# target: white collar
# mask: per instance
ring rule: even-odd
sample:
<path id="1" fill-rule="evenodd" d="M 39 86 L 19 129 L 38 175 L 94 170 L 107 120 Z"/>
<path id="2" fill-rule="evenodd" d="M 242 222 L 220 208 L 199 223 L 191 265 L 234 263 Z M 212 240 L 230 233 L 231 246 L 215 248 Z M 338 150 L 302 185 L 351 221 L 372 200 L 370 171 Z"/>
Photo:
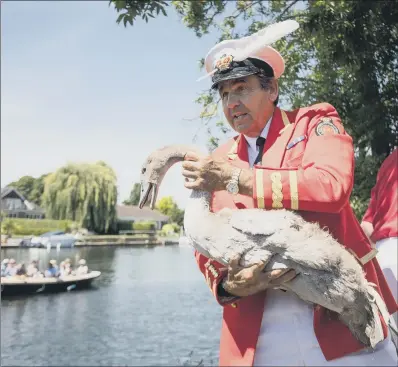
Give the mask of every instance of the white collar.
<path id="1" fill-rule="evenodd" d="M 249 137 L 245 135 L 244 135 L 247 142 L 251 149 L 255 151 L 257 150 L 257 147 L 256 142 L 258 137 Z M 266 139 L 269 131 L 272 119 L 272 116 L 271 116 L 268 121 L 261 133 L 260 136 Z"/>

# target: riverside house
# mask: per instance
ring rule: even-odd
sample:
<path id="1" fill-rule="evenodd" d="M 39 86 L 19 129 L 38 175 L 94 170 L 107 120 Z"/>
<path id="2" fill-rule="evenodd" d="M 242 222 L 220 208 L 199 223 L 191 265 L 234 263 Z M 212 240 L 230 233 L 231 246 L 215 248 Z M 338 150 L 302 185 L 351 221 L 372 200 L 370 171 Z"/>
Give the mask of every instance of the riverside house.
<path id="1" fill-rule="evenodd" d="M 141 209 L 137 206 L 123 205 L 117 205 L 117 209 L 116 207 L 118 221 L 128 223 L 147 221 L 155 222 L 156 230 L 161 230 L 164 224 L 168 223 L 169 217 L 162 214 L 156 210 L 152 210 L 146 206 Z"/>
<path id="2" fill-rule="evenodd" d="M 41 208 L 25 199 L 23 195 L 16 189 L 12 187 L 6 187 L 1 189 L 1 210 L 7 217 L 14 218 L 45 219 L 45 211 Z"/>

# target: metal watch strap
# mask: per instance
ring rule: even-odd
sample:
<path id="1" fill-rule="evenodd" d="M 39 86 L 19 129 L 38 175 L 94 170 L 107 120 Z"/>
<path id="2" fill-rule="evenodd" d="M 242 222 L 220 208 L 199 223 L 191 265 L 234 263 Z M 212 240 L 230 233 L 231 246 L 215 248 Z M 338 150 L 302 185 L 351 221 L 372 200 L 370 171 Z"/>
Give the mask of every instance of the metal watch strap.
<path id="1" fill-rule="evenodd" d="M 226 186 L 228 192 L 235 195 L 238 194 L 239 190 L 239 177 L 242 170 L 243 169 L 237 168 L 235 168 L 232 174 L 231 180 L 228 182 L 227 187 Z"/>

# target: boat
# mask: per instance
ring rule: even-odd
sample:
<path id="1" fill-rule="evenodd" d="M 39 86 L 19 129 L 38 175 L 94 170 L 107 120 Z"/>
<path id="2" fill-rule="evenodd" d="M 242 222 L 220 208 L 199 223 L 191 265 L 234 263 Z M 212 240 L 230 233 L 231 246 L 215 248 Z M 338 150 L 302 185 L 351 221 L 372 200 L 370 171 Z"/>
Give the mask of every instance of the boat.
<path id="1" fill-rule="evenodd" d="M 30 247 L 53 248 L 70 248 L 74 247 L 75 243 L 79 241 L 80 237 L 75 235 L 65 233 L 64 231 L 54 231 L 48 232 L 43 234 L 39 236 L 35 236 L 30 239 L 31 240 L 22 246 Z"/>
<path id="2" fill-rule="evenodd" d="M 82 289 L 90 287 L 92 282 L 101 275 L 101 271 L 90 271 L 89 273 L 80 275 L 70 275 L 56 278 L 48 277 L 49 278 L 43 277 L 42 278 L 36 277 L 1 277 L 1 297 L 14 295 L 44 293 L 52 293 L 69 291 L 77 289 Z"/>

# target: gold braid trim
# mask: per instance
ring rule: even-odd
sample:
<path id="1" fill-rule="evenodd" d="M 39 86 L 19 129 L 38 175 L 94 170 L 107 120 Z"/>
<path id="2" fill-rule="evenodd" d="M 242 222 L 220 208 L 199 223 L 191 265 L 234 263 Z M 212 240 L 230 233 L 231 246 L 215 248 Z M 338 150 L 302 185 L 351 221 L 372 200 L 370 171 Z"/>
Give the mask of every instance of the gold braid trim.
<path id="1" fill-rule="evenodd" d="M 262 209 L 265 208 L 264 195 L 263 175 L 263 171 L 259 169 L 258 169 L 254 172 L 256 172 L 256 178 L 255 176 L 256 182 L 256 189 L 257 203 L 257 207 Z"/>
<path id="2" fill-rule="evenodd" d="M 285 111 L 284 110 L 280 110 L 282 119 L 285 127 L 291 124 L 290 123 L 290 122 Z"/>
<path id="3" fill-rule="evenodd" d="M 298 210 L 299 206 L 298 189 L 297 176 L 297 172 L 295 171 L 289 171 L 290 190 L 291 204 L 291 209 L 296 210 Z"/>
<path id="4" fill-rule="evenodd" d="M 282 200 L 283 200 L 282 186 L 281 177 L 281 173 L 279 172 L 271 172 L 270 176 L 272 183 L 272 208 L 274 208 L 278 209 L 283 208 Z"/>

